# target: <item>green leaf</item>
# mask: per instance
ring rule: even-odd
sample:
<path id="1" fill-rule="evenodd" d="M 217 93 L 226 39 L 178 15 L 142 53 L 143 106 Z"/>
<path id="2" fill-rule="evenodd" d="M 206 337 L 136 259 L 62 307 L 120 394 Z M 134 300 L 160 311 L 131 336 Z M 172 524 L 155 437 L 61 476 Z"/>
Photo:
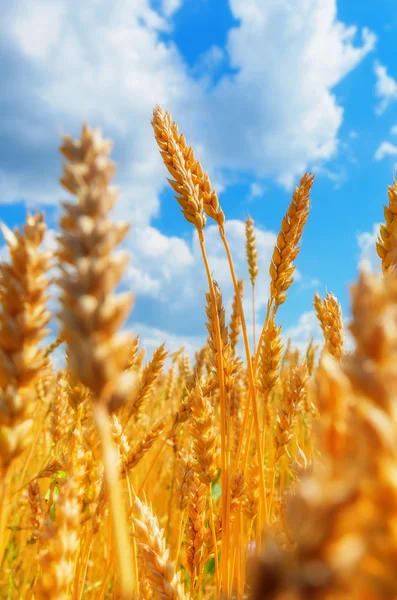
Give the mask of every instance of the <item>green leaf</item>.
<path id="1" fill-rule="evenodd" d="M 55 520 L 55 501 L 60 492 L 59 487 L 55 486 L 53 490 L 53 501 L 49 511 L 49 515 L 52 522 L 53 521 Z"/>
<path id="2" fill-rule="evenodd" d="M 52 504 L 49 511 L 49 515 L 52 522 L 56 521 L 55 520 L 55 503 L 52 503 Z"/>
<path id="3" fill-rule="evenodd" d="M 222 491 L 222 486 L 218 483 L 213 483 L 212 486 L 211 491 L 211 495 L 213 500 L 217 500 L 221 497 Z"/>
<path id="4" fill-rule="evenodd" d="M 213 485 L 214 485 L 219 482 L 221 474 L 221 469 L 218 469 L 216 477 L 212 484 Z"/>
<path id="5" fill-rule="evenodd" d="M 215 558 L 213 557 L 206 562 L 205 567 L 204 569 L 205 573 L 212 575 L 215 573 Z"/>

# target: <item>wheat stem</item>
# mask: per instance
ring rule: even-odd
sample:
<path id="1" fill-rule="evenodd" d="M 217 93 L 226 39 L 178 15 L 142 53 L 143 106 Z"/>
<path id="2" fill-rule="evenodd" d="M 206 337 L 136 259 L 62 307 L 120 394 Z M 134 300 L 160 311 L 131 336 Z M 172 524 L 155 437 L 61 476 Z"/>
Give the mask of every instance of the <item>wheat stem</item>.
<path id="1" fill-rule="evenodd" d="M 208 486 L 209 507 L 210 523 L 212 535 L 212 541 L 214 549 L 215 566 L 216 588 L 216 599 L 218 599 L 220 594 L 220 583 L 219 564 L 217 547 L 217 543 L 215 527 L 214 520 L 214 510 L 212 496 L 212 488 L 211 483 Z"/>
<path id="2" fill-rule="evenodd" d="M 263 460 L 259 420 L 257 404 L 256 389 L 254 377 L 254 372 L 252 364 L 248 337 L 244 313 L 233 263 L 228 243 L 222 230 L 220 228 L 220 235 L 225 248 L 231 275 L 239 309 L 246 357 L 249 382 L 249 387 L 254 424 L 260 477 L 260 494 L 262 507 L 265 509 L 266 505 L 266 497 L 264 476 L 263 467 Z M 246 413 L 244 416 L 245 422 L 248 412 L 250 403 L 248 401 L 246 409 Z M 243 438 L 244 432 L 244 421 L 241 435 Z M 235 463 L 238 465 L 237 458 Z"/>
<path id="3" fill-rule="evenodd" d="M 106 590 L 107 582 L 110 572 L 111 569 L 116 557 L 116 553 L 113 549 L 112 552 L 107 563 L 102 583 L 100 589 L 96 598 L 96 600 L 101 600 L 104 598 Z"/>
<path id="4" fill-rule="evenodd" d="M 255 355 L 256 351 L 256 324 L 255 303 L 255 287 L 256 286 L 252 285 L 252 309 L 253 329 L 253 352 Z"/>
<path id="5" fill-rule="evenodd" d="M 110 508 L 119 567 L 121 594 L 123 600 L 128 600 L 135 599 L 137 594 L 137 582 L 134 578 L 131 566 L 133 563 L 133 557 L 127 531 L 128 532 L 126 516 L 120 486 L 118 479 L 118 458 L 116 450 L 113 445 L 111 437 L 110 423 L 106 407 L 99 403 L 94 403 L 93 410 L 93 414 L 97 428 L 101 443 L 105 477 L 109 493 Z"/>
<path id="6" fill-rule="evenodd" d="M 179 556 L 182 544 L 183 533 L 185 529 L 188 517 L 188 515 L 184 509 L 182 512 L 179 529 L 178 536 L 177 549 L 175 559 L 175 564 L 177 564 L 179 559 Z"/>
<path id="7" fill-rule="evenodd" d="M 225 523 L 225 530 L 226 526 L 228 493 L 227 487 L 229 466 L 227 462 L 226 422 L 226 402 L 224 384 L 223 361 L 222 343 L 220 333 L 219 320 L 216 308 L 217 305 L 214 286 L 209 265 L 204 243 L 204 236 L 202 231 L 198 231 L 199 241 L 208 281 L 213 308 L 213 319 L 217 348 L 217 367 L 219 383 L 221 423 L 221 455 L 222 467 L 221 471 L 222 485 L 222 523 Z M 222 578 L 222 584 L 227 586 L 228 576 L 228 566 L 227 559 L 229 552 L 227 534 L 222 536 L 221 568 Z M 224 589 L 225 596 L 228 594 L 228 590 Z"/>

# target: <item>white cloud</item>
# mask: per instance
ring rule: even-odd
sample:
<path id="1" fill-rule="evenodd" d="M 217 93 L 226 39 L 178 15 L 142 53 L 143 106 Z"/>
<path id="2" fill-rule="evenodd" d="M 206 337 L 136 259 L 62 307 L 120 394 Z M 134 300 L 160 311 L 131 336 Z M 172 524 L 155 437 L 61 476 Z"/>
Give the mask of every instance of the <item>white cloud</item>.
<path id="1" fill-rule="evenodd" d="M 392 126 L 390 130 L 390 133 L 393 135 L 397 135 L 397 124 L 393 126 Z"/>
<path id="2" fill-rule="evenodd" d="M 134 323 L 133 332 L 139 336 L 140 347 L 145 348 L 146 354 L 146 360 L 150 360 L 150 354 L 164 342 L 169 355 L 183 347 L 185 353 L 189 355 L 193 360 L 194 353 L 206 343 L 206 335 L 198 336 L 182 336 L 174 335 L 165 329 L 160 329 L 148 326 L 143 323 Z"/>
<path id="3" fill-rule="evenodd" d="M 10 53 L 20 52 L 19 71 L 13 70 L 13 81 L 17 96 L 10 103 L 13 112 L 6 117 L 10 127 L 14 123 L 13 136 L 20 129 L 18 141 L 27 156 L 20 155 L 16 186 L 6 185 L 2 201 L 11 202 L 15 193 L 33 202 L 57 202 L 60 194 L 55 184 L 58 165 L 55 152 L 58 143 L 56 129 L 76 132 L 82 119 L 100 125 L 115 142 L 115 153 L 120 169 L 118 178 L 123 190 L 119 205 L 124 215 L 144 227 L 159 210 L 159 194 L 165 184 L 164 171 L 153 140 L 149 120 L 153 106 L 158 102 L 172 111 L 204 164 L 222 182 L 222 169 L 246 170 L 260 176 L 274 177 L 284 185 L 291 185 L 311 162 L 329 159 L 336 152 L 343 111 L 332 92 L 333 87 L 372 50 L 376 39 L 367 29 L 361 30 L 362 44 L 355 44 L 356 29 L 337 21 L 335 0 L 270 0 L 265 4 L 260 0 L 230 0 L 230 7 L 239 24 L 230 30 L 226 48 L 210 47 L 205 56 L 217 65 L 225 56 L 237 73 L 225 75 L 212 87 L 200 79 L 195 80 L 174 43 L 161 41 L 161 33 L 171 27 L 168 19 L 180 6 L 180 0 L 164 0 L 159 13 L 148 0 L 134 0 L 133 9 L 129 0 L 100 1 L 82 6 L 77 0 L 16 0 L 6 8 L 1 27 L 7 40 L 11 38 Z M 16 173 L 2 167 L 0 174 L 8 183 Z M 39 156 L 47 168 L 35 168 Z M 27 129 L 30 143 L 26 146 Z"/>
<path id="4" fill-rule="evenodd" d="M 336 169 L 331 169 L 323 165 L 313 165 L 312 170 L 316 173 L 318 170 L 319 175 L 325 177 L 330 180 L 333 184 L 334 189 L 339 189 L 343 183 L 347 180 L 347 174 L 346 170 L 343 166 Z"/>
<path id="5" fill-rule="evenodd" d="M 181 325 L 190 319 L 196 323 L 196 333 L 202 328 L 205 320 L 204 305 L 208 285 L 197 235 L 193 230 L 190 239 L 165 236 L 153 227 L 148 227 L 139 231 L 132 230 L 126 241 L 126 247 L 131 254 L 131 264 L 126 275 L 126 283 L 140 298 L 149 297 L 155 299 L 160 318 L 170 324 Z M 229 313 L 234 292 L 224 248 L 219 236 L 217 225 L 208 225 L 205 232 L 206 248 L 213 277 L 218 283 L 222 292 L 224 305 Z M 243 221 L 229 220 L 226 224 L 226 231 L 233 258 L 237 277 L 244 279 L 246 292 L 244 304 L 248 321 L 252 323 L 251 297 L 245 250 L 245 225 Z M 256 287 L 256 303 L 257 317 L 267 302 L 269 283 L 268 267 L 276 239 L 275 233 L 256 228 L 256 237 L 258 256 L 258 264 L 260 272 Z"/>
<path id="6" fill-rule="evenodd" d="M 337 104 L 332 88 L 373 49 L 376 37 L 366 29 L 362 30 L 362 46 L 354 46 L 357 28 L 344 26 L 337 18 L 335 0 L 287 0 L 281 3 L 277 0 L 270 0 L 265 3 L 261 0 L 229 0 L 234 17 L 241 23 L 230 31 L 227 45 L 232 67 L 238 71 L 236 75 L 223 77 L 216 87 L 209 105 L 216 118 L 216 127 L 207 129 L 211 141 L 210 145 L 218 162 L 230 168 L 252 169 L 259 175 L 276 177 L 280 183 L 289 186 L 310 162 L 329 159 L 337 150 L 337 134 L 342 121 L 343 109 Z"/>
<path id="7" fill-rule="evenodd" d="M 250 194 L 251 198 L 255 198 L 263 196 L 264 192 L 264 187 L 256 182 L 253 182 L 250 187 Z"/>
<path id="8" fill-rule="evenodd" d="M 161 290 L 160 281 L 152 278 L 152 277 L 135 266 L 132 265 L 128 267 L 126 276 L 128 280 L 132 282 L 135 290 L 137 290 L 140 295 L 152 295 L 155 297 L 159 297 Z"/>
<path id="9" fill-rule="evenodd" d="M 33 162 L 27 156 L 25 165 L 21 165 L 22 155 L 18 161 L 18 177 L 12 173 L 12 169 L 5 170 L 0 158 L 0 178 L 2 182 L 3 202 L 15 201 L 15 194 L 34 203 L 59 201 L 61 193 L 56 183 L 60 165 L 55 152 L 58 144 L 57 129 L 76 134 L 83 119 L 102 128 L 105 136 L 111 137 L 115 143 L 114 155 L 119 165 L 118 181 L 123 189 L 117 209 L 136 224 L 145 226 L 159 211 L 159 194 L 166 183 L 164 170 L 153 137 L 150 121 L 153 108 L 158 101 L 189 121 L 189 115 L 199 111 L 201 93 L 199 87 L 187 74 L 180 54 L 172 43 L 166 44 L 160 40 L 160 33 L 169 27 L 167 21 L 150 7 L 149 0 L 135 0 L 132 7 L 128 0 L 114 0 L 111 4 L 103 0 L 82 6 L 75 1 L 55 0 L 48 10 L 48 1 L 41 0 L 33 5 L 26 0 L 19 0 L 13 3 L 13 10 L 6 11 L 2 27 L 13 40 L 14 48 L 18 48 L 28 75 L 23 77 L 24 85 L 23 93 L 15 99 L 20 105 L 11 109 L 16 112 L 8 119 L 19 124 L 37 122 L 50 133 L 45 140 L 32 139 L 36 159 L 42 152 L 52 157 L 45 169 L 33 169 Z M 37 34 L 37 23 L 45 23 L 45 35 Z M 24 147 L 26 125 L 20 134 L 20 146 Z M 176 4 L 167 3 L 167 14 L 176 9 Z"/>
<path id="10" fill-rule="evenodd" d="M 310 310 L 305 312 L 300 315 L 296 324 L 282 332 L 284 343 L 286 343 L 290 338 L 294 348 L 298 348 L 303 354 L 306 350 L 312 338 L 315 344 L 322 346 L 323 344 L 323 338 L 318 320 L 314 311 Z"/>
<path id="11" fill-rule="evenodd" d="M 375 160 L 383 160 L 386 156 L 390 156 L 397 155 L 397 146 L 387 141 L 383 141 L 379 146 L 376 151 L 374 155 Z"/>
<path id="12" fill-rule="evenodd" d="M 200 77 L 198 72 L 188 67 L 175 44 L 163 40 L 162 33 L 173 29 L 169 19 L 182 4 L 181 0 L 164 0 L 155 11 L 151 0 L 98 0 L 94 3 L 82 3 L 76 0 L 13 0 L 1 15 L 0 35 L 8 49 L 10 81 L 5 114 L 0 129 L 5 140 L 0 151 L 0 193 L 2 202 L 57 203 L 64 195 L 55 182 L 60 171 L 57 130 L 77 135 L 82 120 L 103 127 L 104 135 L 115 140 L 113 156 L 119 167 L 117 178 L 122 190 L 114 213 L 134 223 L 126 244 L 133 256 L 125 279 L 139 298 L 152 305 L 152 313 L 140 313 L 138 322 L 159 332 L 165 329 L 178 339 L 185 326 L 187 338 L 199 338 L 204 318 L 204 293 L 207 286 L 196 237 L 166 236 L 151 225 L 159 210 L 159 196 L 166 184 L 166 173 L 153 138 L 150 122 L 151 110 L 157 102 L 172 112 L 219 190 L 229 184 L 232 172 L 249 172 L 253 177 L 252 196 L 260 196 L 264 189 L 257 181 L 270 176 L 287 187 L 310 165 L 328 160 L 337 150 L 343 108 L 339 105 L 332 89 L 373 50 L 375 38 L 366 28 L 361 31 L 361 42 L 356 42 L 357 30 L 338 21 L 335 0 L 229 0 L 231 10 L 238 24 L 229 31 L 226 48 L 211 47 L 199 61 L 205 59 L 213 71 L 228 60 L 230 71 L 214 81 Z M 229 310 L 233 293 L 226 260 L 215 226 L 207 227 L 208 256 Z M 245 303 L 248 325 L 253 322 L 245 256 L 244 222 L 228 220 L 227 229 L 238 275 L 247 281 Z M 258 314 L 265 307 L 268 290 L 268 266 L 276 235 L 258 228 L 257 239 L 260 268 L 256 293 Z"/>
<path id="13" fill-rule="evenodd" d="M 18 3 L 14 3 L 13 11 L 15 19 L 11 20 L 11 31 L 14 35 L 17 42 L 24 53 L 31 58 L 41 60 L 46 60 L 57 43 L 62 29 L 62 22 L 65 16 L 66 10 L 66 6 L 62 0 L 36 0 L 36 3 L 28 2 L 24 2 L 18 8 Z"/>
<path id="14" fill-rule="evenodd" d="M 380 224 L 376 222 L 373 226 L 372 232 L 363 232 L 357 235 L 357 240 L 360 252 L 358 267 L 360 270 L 364 268 L 373 272 L 380 272 L 381 268 L 381 262 L 376 252 L 376 243 L 378 239 Z"/>
<path id="15" fill-rule="evenodd" d="M 300 289 L 306 290 L 309 289 L 313 288 L 317 288 L 321 285 L 321 281 L 317 278 L 304 279 L 301 277 L 299 277 L 298 280 L 300 283 Z"/>
<path id="16" fill-rule="evenodd" d="M 184 0 L 162 0 L 162 12 L 168 17 L 175 13 L 175 12 L 181 8 L 183 1 Z"/>
<path id="17" fill-rule="evenodd" d="M 193 71 L 195 75 L 200 81 L 203 87 L 209 89 L 211 88 L 214 76 L 220 69 L 220 68 L 224 63 L 226 59 L 226 55 L 224 49 L 217 45 L 213 45 L 208 49 L 196 60 Z"/>
<path id="18" fill-rule="evenodd" d="M 374 66 L 374 70 L 376 77 L 375 94 L 380 100 L 375 110 L 376 114 L 381 115 L 388 107 L 392 103 L 397 99 L 397 81 L 387 73 L 387 68 L 378 61 L 375 61 Z"/>

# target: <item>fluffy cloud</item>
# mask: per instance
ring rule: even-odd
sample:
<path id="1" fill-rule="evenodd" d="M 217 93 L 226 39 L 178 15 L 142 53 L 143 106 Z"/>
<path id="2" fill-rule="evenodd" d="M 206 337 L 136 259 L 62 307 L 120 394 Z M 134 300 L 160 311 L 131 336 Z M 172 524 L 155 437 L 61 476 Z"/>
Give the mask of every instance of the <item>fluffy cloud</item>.
<path id="1" fill-rule="evenodd" d="M 148 0 L 138 0 L 132 4 L 126 0 L 116 0 L 110 4 L 104 0 L 82 6 L 77 0 L 39 0 L 33 4 L 26 0 L 19 0 L 10 4 L 2 18 L 0 60 L 6 78 L 2 103 L 3 118 L 0 127 L 2 137 L 10 141 L 0 149 L 0 170 L 1 200 L 8 203 L 20 197 L 33 203 L 58 202 L 60 194 L 56 182 L 61 167 L 56 153 L 60 130 L 77 134 L 82 120 L 101 125 L 105 134 L 115 141 L 114 155 L 119 167 L 118 178 L 122 191 L 119 207 L 125 217 L 142 226 L 158 213 L 160 193 L 165 183 L 164 171 L 152 136 L 150 117 L 153 106 L 159 102 L 188 118 L 189 111 L 196 112 L 200 99 L 200 88 L 186 74 L 183 62 L 175 46 L 161 41 L 161 32 L 168 29 L 168 21 L 151 8 Z M 164 9 L 168 15 L 177 3 L 164 3 Z"/>
<path id="2" fill-rule="evenodd" d="M 381 262 L 376 252 L 376 244 L 379 234 L 380 223 L 375 223 L 373 226 L 372 232 L 364 232 L 357 235 L 357 240 L 360 251 L 359 263 L 358 265 L 359 269 L 364 268 L 373 272 L 380 272 L 381 268 Z"/>
<path id="3" fill-rule="evenodd" d="M 171 37 L 173 15 L 181 7 L 181 0 L 163 0 L 155 4 L 149 0 L 98 0 L 94 3 L 82 3 L 78 0 L 16 0 L 5 5 L 0 26 L 0 63 L 3 79 L 0 161 L 0 201 L 24 200 L 30 204 L 58 203 L 62 195 L 56 183 L 61 167 L 56 151 L 61 130 L 77 136 L 82 119 L 99 126 L 115 141 L 114 157 L 119 167 L 117 179 L 122 191 L 115 212 L 135 225 L 126 243 L 133 256 L 125 283 L 136 292 L 137 302 L 131 319 L 153 333 L 168 331 L 177 344 L 185 335 L 193 344 L 202 337 L 206 283 L 196 235 L 187 238 L 168 236 L 153 227 L 152 219 L 159 213 L 159 197 L 166 184 L 165 171 L 154 142 L 149 121 L 152 109 L 157 102 L 171 110 L 219 189 L 227 185 L 230 171 L 249 173 L 255 182 L 270 176 L 287 187 L 310 165 L 322 163 L 335 154 L 343 112 L 332 90 L 374 48 L 375 38 L 366 28 L 359 32 L 337 20 L 335 0 L 228 0 L 237 25 L 229 31 L 225 48 L 210 47 L 202 58 L 197 57 L 197 69 L 188 67 Z M 224 253 L 213 225 L 206 232 L 209 256 L 214 275 L 223 290 L 225 304 L 229 310 L 233 294 Z M 261 272 L 257 287 L 257 311 L 262 310 L 267 298 L 269 261 L 276 234 L 258 229 L 257 238 Z M 226 225 L 239 277 L 246 277 L 243 222 L 232 220 Z M 248 283 L 246 287 L 247 321 L 253 323 Z M 261 194 L 261 184 L 252 183 L 252 196 Z M 203 65 L 210 65 L 208 77 L 203 77 Z M 222 77 L 220 66 L 230 66 Z"/>
<path id="4" fill-rule="evenodd" d="M 342 121 L 343 109 L 337 104 L 332 88 L 371 51 L 375 43 L 375 36 L 366 29 L 361 32 L 362 44 L 355 47 L 354 41 L 357 31 L 355 27 L 347 27 L 337 19 L 335 0 L 287 0 L 281 3 L 277 0 L 270 0 L 264 4 L 261 0 L 230 0 L 230 7 L 239 25 L 230 31 L 227 44 L 231 65 L 238 73 L 223 77 L 214 90 L 209 102 L 212 113 L 216 115 L 216 127 L 207 128 L 211 147 L 218 164 L 234 168 L 253 170 L 260 175 L 276 177 L 281 184 L 290 185 L 298 173 L 302 172 L 310 162 L 329 159 L 336 152 L 338 131 Z"/>
<path id="5" fill-rule="evenodd" d="M 387 141 L 383 141 L 379 146 L 376 151 L 374 155 L 375 160 L 383 160 L 385 157 L 397 155 L 397 146 Z"/>
<path id="6" fill-rule="evenodd" d="M 314 311 L 306 311 L 300 315 L 296 324 L 283 332 L 283 337 L 285 344 L 289 338 L 291 340 L 293 347 L 298 348 L 303 354 L 306 350 L 312 338 L 315 344 L 319 346 L 323 345 L 323 339 L 320 326 L 318 320 Z"/>
<path id="7" fill-rule="evenodd" d="M 185 239 L 165 236 L 153 227 L 148 227 L 139 231 L 132 230 L 126 241 L 126 247 L 132 256 L 131 265 L 125 279 L 125 285 L 136 293 L 137 299 L 131 322 L 139 321 L 163 330 L 165 322 L 169 331 L 182 338 L 183 335 L 197 337 L 205 335 L 205 295 L 208 285 L 197 236 L 193 230 L 190 238 Z M 218 282 L 223 295 L 223 302 L 229 315 L 234 292 L 224 248 L 219 237 L 217 225 L 209 225 L 206 229 L 206 247 L 213 278 Z M 233 257 L 237 277 L 243 279 L 245 284 L 245 295 L 244 306 L 248 325 L 251 330 L 253 321 L 250 289 L 245 252 L 245 225 L 243 221 L 231 220 L 226 223 L 226 232 Z M 256 233 L 259 273 L 256 288 L 256 321 L 267 302 L 269 283 L 268 267 L 276 238 L 275 233 L 257 228 Z"/>
<path id="8" fill-rule="evenodd" d="M 387 109 L 390 104 L 397 100 L 397 82 L 393 77 L 388 74 L 386 67 L 376 60 L 374 66 L 374 71 L 376 76 L 375 95 L 379 98 L 379 102 L 374 111 L 380 116 Z"/>
<path id="9" fill-rule="evenodd" d="M 230 31 L 226 49 L 215 48 L 217 60 L 225 54 L 236 74 L 224 76 L 212 87 L 193 77 L 174 43 L 162 41 L 162 33 L 170 30 L 169 17 L 180 7 L 180 0 L 162 0 L 160 12 L 153 9 L 150 0 L 135 0 L 132 9 L 129 0 L 99 1 L 83 7 L 78 0 L 16 0 L 5 7 L 0 28 L 0 56 L 4 82 L 1 133 L 6 142 L 0 151 L 0 189 L 2 202 L 10 202 L 19 197 L 34 202 L 58 202 L 59 193 L 55 185 L 60 163 L 55 151 L 60 129 L 76 133 L 82 118 L 101 125 L 115 142 L 115 156 L 119 165 L 119 180 L 123 188 L 122 209 L 135 223 L 146 225 L 159 210 L 158 196 L 164 184 L 164 173 L 152 137 L 149 118 L 156 101 L 173 111 L 210 170 L 239 169 L 275 178 L 287 185 L 312 162 L 330 158 L 336 151 L 338 130 L 342 120 L 342 111 L 331 89 L 372 50 L 376 38 L 367 29 L 362 30 L 362 45 L 353 45 L 357 30 L 337 21 L 335 0 L 289 0 L 282 3 L 272 0 L 265 4 L 260 0 L 230 0 L 230 7 L 239 24 Z M 214 57 L 214 49 L 208 48 L 209 56 Z"/>
<path id="10" fill-rule="evenodd" d="M 155 349 L 165 342 L 167 351 L 171 354 L 183 347 L 186 354 L 188 354 L 193 360 L 195 352 L 205 344 L 206 340 L 206 335 L 196 336 L 179 336 L 171 333 L 167 330 L 148 326 L 142 323 L 134 323 L 132 331 L 136 334 L 139 335 L 140 345 L 149 355 L 145 357 L 149 360 L 150 359 L 150 355 Z"/>
<path id="11" fill-rule="evenodd" d="M 312 169 L 314 172 L 318 172 L 322 176 L 328 179 L 332 182 L 335 189 L 339 189 L 343 183 L 347 180 L 348 176 L 346 168 L 342 166 L 336 169 L 330 169 L 323 165 L 314 165 Z"/>
<path id="12" fill-rule="evenodd" d="M 250 187 L 250 197 L 253 198 L 257 198 L 263 196 L 263 195 L 265 191 L 263 187 L 263 186 L 256 182 L 253 182 Z"/>
<path id="13" fill-rule="evenodd" d="M 179 10 L 182 5 L 182 0 L 162 0 L 162 11 L 164 15 L 168 17 L 175 13 L 178 9 Z"/>

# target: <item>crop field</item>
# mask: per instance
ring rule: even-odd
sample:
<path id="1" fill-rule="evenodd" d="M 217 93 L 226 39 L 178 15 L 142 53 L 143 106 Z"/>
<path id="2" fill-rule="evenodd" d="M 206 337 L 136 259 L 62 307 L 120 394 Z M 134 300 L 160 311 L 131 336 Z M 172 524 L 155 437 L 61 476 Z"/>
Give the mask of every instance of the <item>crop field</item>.
<path id="1" fill-rule="evenodd" d="M 8 254 L 0 263 L 0 597 L 8 599 L 99 600 L 188 600 L 394 600 L 397 594 L 397 182 L 389 186 L 383 222 L 376 247 L 383 275 L 362 271 L 350 292 L 351 316 L 347 327 L 354 343 L 346 349 L 346 327 L 339 301 L 331 291 L 313 297 L 313 305 L 324 337 L 320 347 L 312 341 L 303 353 L 283 338 L 277 310 L 288 301 L 317 178 L 304 172 L 284 213 L 269 267 L 270 285 L 265 319 L 247 327 L 243 309 L 243 297 L 255 304 L 255 286 L 260 276 L 254 221 L 246 218 L 246 268 L 251 286 L 243 288 L 242 273 L 236 273 L 225 229 L 227 217 L 206 171 L 170 114 L 157 105 L 152 116 L 153 139 L 164 163 L 164 172 L 175 195 L 175 219 L 186 219 L 196 231 L 208 284 L 204 304 L 208 339 L 192 360 L 183 350 L 170 353 L 164 343 L 150 354 L 124 326 L 140 289 L 122 292 L 117 289 L 131 258 L 118 248 L 130 225 L 113 220 L 111 211 L 118 201 L 118 189 L 111 184 L 117 166 L 111 159 L 112 143 L 102 137 L 101 131 L 84 124 L 79 140 L 63 135 L 60 145 L 63 166 L 60 181 L 66 199 L 61 208 L 56 251 L 45 248 L 46 223 L 42 214 L 27 214 L 25 226 L 13 230 L 1 225 Z M 206 242 L 206 224 L 216 223 L 235 291 L 231 314 L 226 315 L 220 286 L 213 278 Z M 56 327 L 60 334 L 54 343 L 46 343 L 49 327 Z M 50 311 L 50 289 L 56 289 L 58 308 Z M 53 359 L 55 353 L 65 356 L 60 369 Z"/>

